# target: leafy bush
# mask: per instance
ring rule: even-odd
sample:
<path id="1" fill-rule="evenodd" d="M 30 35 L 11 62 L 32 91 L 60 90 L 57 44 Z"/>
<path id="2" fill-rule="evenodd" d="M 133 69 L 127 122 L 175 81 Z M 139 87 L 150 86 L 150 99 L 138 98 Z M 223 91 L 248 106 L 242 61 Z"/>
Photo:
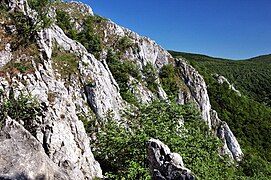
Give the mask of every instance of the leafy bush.
<path id="1" fill-rule="evenodd" d="M 11 90 L 9 97 L 10 98 L 5 97 L 3 93 L 1 94 L 2 102 L 0 116 L 0 122 L 3 122 L 6 118 L 8 116 L 17 121 L 23 121 L 24 123 L 24 127 L 31 132 L 31 131 L 33 127 L 33 121 L 35 120 L 36 116 L 40 116 L 42 113 L 42 109 L 40 105 L 35 98 L 30 95 L 25 95 L 22 93 L 16 98 L 15 98 L 13 93 Z"/>
<path id="2" fill-rule="evenodd" d="M 35 22 L 42 28 L 46 28 L 50 27 L 52 23 L 52 19 L 48 16 L 48 12 L 50 11 L 50 7 L 51 3 L 53 0 L 28 0 L 28 3 L 31 9 L 34 9 L 38 14 L 37 18 L 38 22 Z"/>
<path id="3" fill-rule="evenodd" d="M 160 72 L 159 74 L 159 78 L 160 76 L 162 86 L 165 91 L 169 96 L 169 97 L 174 98 L 178 95 L 179 89 L 178 83 L 177 83 L 179 80 L 175 70 L 172 64 L 167 64 L 162 67 Z"/>
<path id="4" fill-rule="evenodd" d="M 96 16 L 88 16 L 85 21 L 83 27 L 83 31 L 81 31 L 78 35 L 77 40 L 84 45 L 89 52 L 93 54 L 98 59 L 100 58 L 100 54 L 103 48 L 101 36 L 94 30 L 95 26 L 94 26 L 97 20 Z"/>
<path id="5" fill-rule="evenodd" d="M 199 113 L 193 105 L 179 106 L 173 103 L 169 104 L 157 101 L 147 106 L 141 106 L 130 113 L 126 113 L 123 118 L 123 122 L 117 123 L 112 119 L 110 115 L 106 118 L 105 124 L 101 124 L 99 132 L 97 135 L 97 140 L 94 144 L 94 153 L 96 158 L 100 163 L 103 170 L 110 177 L 116 179 L 150 179 L 146 155 L 145 144 L 150 137 L 157 138 L 166 143 L 173 151 L 181 154 L 187 167 L 192 169 L 198 179 L 202 179 L 209 177 L 220 179 L 227 179 L 233 177 L 234 168 L 228 163 L 227 158 L 219 158 L 217 150 L 222 144 L 218 139 L 214 137 L 200 117 Z M 184 126 L 180 126 L 180 121 L 184 121 Z"/>
<path id="6" fill-rule="evenodd" d="M 158 75 L 155 68 L 154 67 L 151 63 L 147 63 L 145 67 L 144 67 L 142 72 L 143 74 L 143 78 L 147 84 L 148 89 L 154 93 L 155 94 L 157 93 L 158 89 L 158 85 L 157 81 Z"/>
<path id="7" fill-rule="evenodd" d="M 110 49 L 108 52 L 106 60 L 108 64 L 109 68 L 111 72 L 118 84 L 120 88 L 120 93 L 123 99 L 132 104 L 136 103 L 136 99 L 129 88 L 128 85 L 130 77 L 131 76 L 138 80 L 141 80 L 141 76 L 139 68 L 136 65 L 129 61 L 120 61 L 119 57 Z"/>
<path id="8" fill-rule="evenodd" d="M 56 17 L 57 21 L 56 23 L 64 32 L 64 33 L 72 39 L 77 39 L 77 33 L 75 29 L 73 24 L 71 23 L 71 19 L 68 13 L 62 10 L 58 10 L 57 12 L 56 10 Z"/>
<path id="9" fill-rule="evenodd" d="M 46 28 L 50 27 L 52 23 L 52 19 L 48 17 L 48 13 L 50 6 L 50 1 L 48 0 L 29 0 L 28 2 L 30 7 L 35 10 L 38 14 L 36 18 L 33 18 L 26 15 L 19 11 L 9 12 L 8 15 L 13 23 L 16 25 L 16 29 L 18 34 L 18 41 L 16 42 L 17 46 L 15 48 L 19 46 L 26 46 L 30 44 L 31 43 L 35 42 L 35 38 L 37 31 L 38 31 L 42 28 Z"/>
<path id="10" fill-rule="evenodd" d="M 124 51 L 130 47 L 132 47 L 132 43 L 131 39 L 127 36 L 123 36 L 125 37 L 121 37 L 117 42 L 116 47 L 119 51 L 123 53 Z"/>
<path id="11" fill-rule="evenodd" d="M 13 23 L 16 24 L 16 29 L 19 35 L 18 38 L 17 46 L 25 46 L 35 41 L 36 31 L 37 33 L 38 28 L 37 24 L 33 22 L 33 21 L 30 17 L 26 16 L 21 12 L 13 12 L 15 13 L 10 13 L 9 15 L 11 18 Z"/>

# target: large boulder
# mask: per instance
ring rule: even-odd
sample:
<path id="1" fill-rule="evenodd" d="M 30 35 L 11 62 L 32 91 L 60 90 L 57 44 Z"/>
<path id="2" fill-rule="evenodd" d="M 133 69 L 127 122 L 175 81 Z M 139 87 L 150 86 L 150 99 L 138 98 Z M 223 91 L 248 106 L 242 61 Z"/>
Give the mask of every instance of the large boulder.
<path id="1" fill-rule="evenodd" d="M 149 164 L 150 169 L 152 174 L 152 179 L 155 180 L 171 180 L 175 179 L 182 180 L 195 180 L 194 176 L 190 174 L 191 172 L 190 170 L 184 167 L 183 163 L 182 158 L 179 154 L 175 153 L 171 153 L 170 150 L 167 145 L 163 144 L 160 140 L 151 138 L 147 143 L 147 156 Z"/>
<path id="2" fill-rule="evenodd" d="M 65 172 L 56 165 L 47 155 L 44 150 L 41 143 L 34 138 L 23 126 L 9 118 L 6 121 L 4 126 L 0 132 L 0 179 L 30 179 L 28 180 L 45 179 L 43 180 L 51 179 L 66 180 L 70 179 Z"/>

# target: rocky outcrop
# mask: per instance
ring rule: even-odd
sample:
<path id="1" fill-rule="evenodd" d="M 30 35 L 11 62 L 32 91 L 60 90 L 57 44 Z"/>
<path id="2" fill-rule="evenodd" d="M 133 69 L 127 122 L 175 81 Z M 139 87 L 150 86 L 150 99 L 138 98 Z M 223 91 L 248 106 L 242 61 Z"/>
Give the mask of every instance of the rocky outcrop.
<path id="1" fill-rule="evenodd" d="M 37 125 L 31 131 L 32 134 L 28 134 L 32 139 L 36 139 L 42 146 L 44 151 L 51 161 L 50 163 L 56 165 L 65 172 L 70 179 L 91 179 L 95 177 L 102 177 L 102 171 L 99 164 L 94 158 L 90 148 L 89 139 L 84 128 L 82 121 L 79 120 L 77 114 L 82 113 L 87 114 L 91 111 L 87 104 L 89 100 L 98 109 L 97 114 L 103 114 L 109 109 L 114 106 L 119 109 L 114 102 L 109 102 L 108 96 L 113 97 L 114 92 L 110 91 L 113 89 L 119 97 L 116 83 L 113 82 L 112 77 L 108 72 L 102 63 L 95 59 L 92 55 L 87 52 L 83 46 L 68 38 L 64 34 L 62 30 L 57 27 L 53 26 L 52 29 L 41 30 L 38 35 L 37 39 L 41 53 L 40 57 L 41 61 L 38 63 L 32 61 L 34 72 L 24 74 L 18 73 L 12 76 L 7 72 L 6 77 L 1 77 L 0 89 L 8 96 L 9 92 L 13 90 L 15 97 L 22 92 L 33 95 L 45 108 L 44 115 L 37 121 L 32 123 Z M 53 68 L 53 61 L 51 57 L 53 50 L 53 40 L 61 48 L 68 53 L 74 53 L 78 58 L 78 70 L 82 77 L 71 75 L 69 78 L 70 83 L 59 77 L 59 72 Z M 96 82 L 96 88 L 92 87 L 92 92 L 85 89 L 91 74 Z M 13 4 L 14 10 L 25 11 L 21 6 L 21 1 L 8 1 Z M 31 57 L 26 57 L 26 60 L 31 62 Z M 1 170 L 9 167 L 2 166 Z M 32 172 L 25 169 L 25 173 Z"/>
<path id="2" fill-rule="evenodd" d="M 226 122 L 220 120 L 215 110 L 211 110 L 212 126 L 212 130 L 213 128 L 216 132 L 217 136 L 221 138 L 223 140 L 224 144 L 224 146 L 220 153 L 220 154 L 225 155 L 223 154 L 228 154 L 230 158 L 235 160 L 238 162 L 240 162 L 244 156 L 239 144 L 237 140 Z"/>
<path id="3" fill-rule="evenodd" d="M 194 101 L 195 101 L 199 108 L 203 118 L 205 120 L 211 130 L 211 120 L 210 115 L 211 105 L 209 99 L 209 97 L 207 91 L 207 87 L 205 82 L 203 78 L 193 67 L 182 60 L 177 60 L 177 64 L 180 68 L 181 76 L 189 89 Z"/>
<path id="4" fill-rule="evenodd" d="M 180 155 L 176 153 L 171 153 L 170 150 L 167 145 L 163 144 L 160 140 L 156 139 L 151 139 L 146 143 L 147 149 L 147 156 L 149 164 L 150 169 L 152 174 L 152 179 L 155 180 L 172 180 L 176 179 L 181 180 L 193 180 L 195 179 L 190 170 L 186 168 L 184 168 L 183 161 Z"/>
<path id="5" fill-rule="evenodd" d="M 231 83 L 227 80 L 229 79 L 227 79 L 223 76 L 220 76 L 216 74 L 217 79 L 220 85 L 221 84 L 225 83 L 230 87 L 228 88 L 232 90 L 236 93 L 237 93 L 238 96 L 242 96 L 241 95 L 240 91 L 236 90 L 234 86 L 232 85 L 234 84 L 229 84 Z"/>
<path id="6" fill-rule="evenodd" d="M 28 132 L 23 126 L 9 118 L 6 121 L 4 126 L 0 132 L 0 179 L 26 179 L 30 180 L 43 179 L 48 179 L 70 180 L 67 174 L 50 159 L 45 152 L 41 143 Z"/>
<path id="7" fill-rule="evenodd" d="M 7 96 L 11 91 L 15 93 L 15 98 L 22 92 L 33 95 L 44 107 L 43 116 L 34 122 L 35 126 L 29 133 L 19 124 L 11 120 L 7 121 L 0 138 L 1 143 L 9 150 L 13 146 L 19 149 L 17 155 L 14 149 L 10 151 L 16 155 L 12 156 L 3 149 L 0 150 L 1 154 L 0 159 L 9 159 L 9 162 L 13 162 L 12 158 L 17 158 L 23 164 L 32 161 L 36 164 L 38 156 L 29 157 L 23 160 L 23 153 L 28 153 L 21 145 L 33 146 L 34 150 L 29 152 L 39 155 L 42 163 L 38 167 L 29 166 L 29 169 L 24 169 L 18 164 L 12 169 L 12 164 L 0 163 L 0 171 L 4 177 L 17 177 L 36 178 L 41 176 L 50 179 L 54 177 L 76 179 L 91 179 L 95 177 L 102 177 L 102 172 L 99 164 L 94 158 L 90 148 L 89 138 L 80 119 L 78 114 L 89 114 L 93 113 L 101 117 L 105 116 L 108 112 L 112 112 L 116 120 L 120 118 L 120 111 L 129 106 L 120 95 L 118 85 L 111 73 L 105 60 L 106 54 L 105 49 L 100 59 L 96 59 L 84 46 L 66 36 L 58 26 L 53 25 L 49 28 L 40 30 L 37 35 L 38 50 L 36 58 L 24 56 L 33 66 L 33 73 L 17 73 L 12 75 L 8 71 L 0 80 L 0 88 Z M 126 49 L 123 53 L 122 60 L 129 60 L 137 65 L 142 70 L 148 64 L 152 64 L 158 73 L 162 66 L 171 63 L 175 65 L 175 61 L 169 53 L 149 38 L 143 37 L 110 21 L 106 21 L 103 31 L 103 41 L 106 47 L 113 47 L 120 38 L 126 36 L 130 38 L 133 46 Z M 180 90 L 178 103 L 183 104 L 189 101 L 195 101 L 208 125 L 211 127 L 210 106 L 206 85 L 203 79 L 195 69 L 182 60 L 178 60 L 177 64 L 181 72 L 180 78 L 183 80 L 185 88 Z M 171 180 L 175 177 L 193 179 L 188 169 L 184 168 L 181 158 L 178 154 L 171 153 L 167 146 L 156 140 L 149 140 L 148 145 L 149 158 L 152 168 L 153 176 Z M 130 89 L 142 102 L 147 103 L 157 98 L 167 100 L 168 96 L 159 83 L 157 93 L 153 93 L 146 87 L 145 82 L 139 82 L 131 78 Z M 53 54 L 56 50 L 62 53 L 75 55 L 74 61 L 76 61 L 75 73 L 63 77 L 60 71 L 68 66 L 56 67 L 57 61 Z M 26 0 L 5 0 L 12 11 L 22 11 L 25 15 L 36 14 L 28 8 Z M 239 149 L 232 144 L 237 142 L 227 125 L 223 125 L 220 129 L 220 134 L 225 140 L 225 144 L 230 147 L 232 152 Z M 0 53 L 0 67 L 5 66 L 12 58 L 13 53 L 9 44 L 5 43 L 4 48 Z M 73 2 L 74 8 L 83 7 L 85 13 L 93 15 L 90 7 Z M 82 22 L 76 24 L 78 30 L 82 27 Z M 8 173 L 5 169 L 11 169 Z M 38 62 L 33 59 L 39 58 Z"/>
<path id="8" fill-rule="evenodd" d="M 79 64 L 78 69 L 80 74 L 80 78 L 81 84 L 85 85 L 85 91 L 89 105 L 91 106 L 93 111 L 98 115 L 102 117 L 109 111 L 111 110 L 117 120 L 119 117 L 119 111 L 123 108 L 124 104 L 120 95 L 118 86 L 105 62 L 99 61 L 91 54 L 80 44 L 68 38 L 60 28 L 54 25 L 51 29 L 45 30 L 43 36 L 48 38 L 41 40 L 48 43 L 43 48 L 45 52 L 52 50 L 53 42 L 54 41 L 62 48 L 67 51 L 76 55 L 79 60 Z M 96 84 L 93 86 L 88 86 L 90 81 Z M 50 53 L 48 53 L 49 59 L 50 57 Z M 40 44 L 45 44 L 44 42 Z"/>
<path id="9" fill-rule="evenodd" d="M 28 14 L 29 10 L 30 10 L 28 4 L 26 0 L 6 0 L 6 2 L 11 11 L 20 11 L 24 13 L 24 14 Z"/>
<path id="10" fill-rule="evenodd" d="M 12 59 L 12 55 L 10 47 L 10 44 L 9 43 L 5 45 L 5 49 L 1 51 L 0 52 L 0 67 L 2 67 L 6 64 Z"/>
<path id="11" fill-rule="evenodd" d="M 106 24 L 102 30 L 103 30 L 104 38 L 103 40 L 108 47 L 114 47 L 114 44 L 120 39 L 125 36 L 129 38 L 134 46 L 125 50 L 125 55 L 124 53 L 123 59 L 128 59 L 133 61 L 138 64 L 141 68 L 145 66 L 148 62 L 149 63 L 159 68 L 159 69 L 164 65 L 170 63 L 168 62 L 173 62 L 173 59 L 171 55 L 154 41 L 149 38 L 145 37 L 143 37 L 134 32 L 130 30 L 120 26 L 109 20 Z"/>

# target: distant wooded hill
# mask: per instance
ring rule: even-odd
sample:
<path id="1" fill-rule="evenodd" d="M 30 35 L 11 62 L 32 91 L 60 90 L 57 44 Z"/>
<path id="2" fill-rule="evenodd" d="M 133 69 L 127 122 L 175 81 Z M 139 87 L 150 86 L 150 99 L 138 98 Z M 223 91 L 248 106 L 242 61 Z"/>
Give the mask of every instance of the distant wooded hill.
<path id="1" fill-rule="evenodd" d="M 212 57 L 204 55 L 198 54 L 185 53 L 181 52 L 169 51 L 174 57 L 182 57 L 189 61 L 190 63 L 203 73 L 208 71 L 208 73 L 221 75 L 227 78 L 231 84 L 233 84 L 235 88 L 241 91 L 243 95 L 247 95 L 248 96 L 256 101 L 263 103 L 271 107 L 271 54 L 267 55 L 260 56 L 245 60 L 232 60 Z"/>
<path id="2" fill-rule="evenodd" d="M 269 137 L 271 130 L 271 69 L 271 55 L 266 55 L 244 60 L 230 60 L 219 58 L 215 58 L 204 55 L 170 51 L 169 52 L 175 57 L 186 59 L 190 64 L 196 68 L 204 78 L 207 84 L 209 97 L 211 102 L 212 108 L 216 110 L 220 118 L 228 123 L 240 143 L 243 150 L 244 150 L 246 159 L 243 162 L 240 167 L 244 174 L 250 176 L 255 172 L 261 172 L 264 178 L 267 177 L 271 177 L 271 140 Z M 228 79 L 231 84 L 233 84 L 236 89 L 241 91 L 241 96 L 230 89 L 228 83 L 218 84 L 217 75 L 222 75 Z"/>

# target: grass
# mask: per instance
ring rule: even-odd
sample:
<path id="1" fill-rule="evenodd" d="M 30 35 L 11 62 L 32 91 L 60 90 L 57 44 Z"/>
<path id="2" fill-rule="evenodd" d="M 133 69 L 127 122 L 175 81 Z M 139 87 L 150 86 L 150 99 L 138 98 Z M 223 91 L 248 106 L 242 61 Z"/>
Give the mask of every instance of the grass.
<path id="1" fill-rule="evenodd" d="M 60 74 L 62 79 L 69 78 L 70 75 L 78 75 L 78 57 L 75 57 L 77 56 L 73 54 L 61 49 L 59 49 L 55 47 L 53 51 L 52 57 L 53 61 L 53 69 L 54 69 Z"/>

